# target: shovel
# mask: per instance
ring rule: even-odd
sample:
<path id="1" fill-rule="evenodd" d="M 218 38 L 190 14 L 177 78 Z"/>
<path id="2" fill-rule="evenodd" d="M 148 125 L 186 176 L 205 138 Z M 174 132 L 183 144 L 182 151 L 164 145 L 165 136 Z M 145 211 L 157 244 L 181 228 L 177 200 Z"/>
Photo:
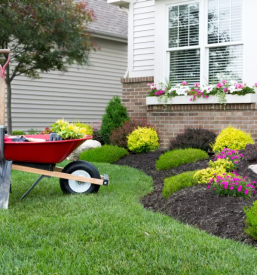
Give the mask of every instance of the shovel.
<path id="1" fill-rule="evenodd" d="M 0 53 L 2 53 L 9 54 L 8 59 L 6 63 L 3 67 L 0 64 L 0 209 L 7 209 L 8 207 L 9 194 L 10 190 L 11 183 L 11 179 L 12 161 L 8 161 L 5 159 L 4 150 L 4 140 L 6 131 L 5 122 L 5 70 L 8 65 L 10 61 L 10 51 L 9 49 L 1 50 L 0 48 Z"/>

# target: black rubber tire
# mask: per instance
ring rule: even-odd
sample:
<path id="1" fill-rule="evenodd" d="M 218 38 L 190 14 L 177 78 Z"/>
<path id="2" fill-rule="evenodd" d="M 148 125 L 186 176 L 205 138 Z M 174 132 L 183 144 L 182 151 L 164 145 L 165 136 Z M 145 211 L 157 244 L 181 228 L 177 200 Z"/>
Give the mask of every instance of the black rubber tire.
<path id="1" fill-rule="evenodd" d="M 77 170 L 85 170 L 92 178 L 101 179 L 100 173 L 99 172 L 95 166 L 85 161 L 75 161 L 70 163 L 66 166 L 65 167 L 62 172 L 65 173 L 70 174 L 76 171 Z M 69 184 L 69 180 L 60 178 L 60 186 L 64 194 L 77 194 L 79 193 L 72 190 Z M 100 185 L 91 184 L 90 188 L 85 192 L 79 194 L 86 194 L 93 193 L 97 193 L 100 187 Z"/>

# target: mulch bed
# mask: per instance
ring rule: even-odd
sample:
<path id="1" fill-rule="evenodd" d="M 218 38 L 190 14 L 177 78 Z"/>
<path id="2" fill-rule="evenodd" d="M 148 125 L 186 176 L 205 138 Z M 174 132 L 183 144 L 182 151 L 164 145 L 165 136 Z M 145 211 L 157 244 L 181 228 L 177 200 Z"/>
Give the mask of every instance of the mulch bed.
<path id="1" fill-rule="evenodd" d="M 228 238 L 257 247 L 257 241 L 248 236 L 244 231 L 245 225 L 244 221 L 245 217 L 243 207 L 251 206 L 253 201 L 257 199 L 255 195 L 251 200 L 234 197 L 218 197 L 212 190 L 206 189 L 207 185 L 198 185 L 183 189 L 176 192 L 168 198 L 163 198 L 162 193 L 165 178 L 188 171 L 193 171 L 199 169 L 207 168 L 209 160 L 200 161 L 190 164 L 186 164 L 170 170 L 158 171 L 155 168 L 156 159 L 164 152 L 160 150 L 144 154 L 131 154 L 119 160 L 114 164 L 122 165 L 126 165 L 140 170 L 153 178 L 154 184 L 154 191 L 141 199 L 141 201 L 146 208 L 169 215 L 179 221 L 196 227 L 214 235 L 224 238 Z M 238 172 L 240 175 L 249 177 L 253 180 L 257 180 L 256 174 L 252 172 L 248 168 L 249 163 L 245 163 L 240 168 Z"/>

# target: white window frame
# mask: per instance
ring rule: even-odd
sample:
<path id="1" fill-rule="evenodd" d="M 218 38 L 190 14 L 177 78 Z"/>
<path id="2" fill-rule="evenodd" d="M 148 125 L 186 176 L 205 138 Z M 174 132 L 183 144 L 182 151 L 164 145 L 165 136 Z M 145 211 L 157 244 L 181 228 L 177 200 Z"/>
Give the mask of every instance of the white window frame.
<path id="1" fill-rule="evenodd" d="M 230 46 L 243 45 L 243 66 L 242 70 L 243 74 L 242 77 L 244 82 L 245 76 L 245 69 L 244 71 L 245 61 L 244 57 L 245 55 L 244 39 L 245 33 L 244 35 L 245 19 L 244 14 L 245 0 L 242 0 L 242 40 L 235 42 L 226 42 L 222 43 L 208 44 L 208 0 L 189 0 L 185 1 L 181 0 L 177 0 L 167 4 L 165 8 L 166 9 L 165 18 L 165 37 L 164 41 L 165 45 L 165 53 L 166 51 L 165 60 L 166 65 L 165 74 L 165 79 L 169 79 L 170 75 L 170 51 L 180 51 L 194 49 L 200 49 L 200 84 L 208 84 L 209 78 L 209 48 Z M 169 11 L 170 7 L 178 6 L 183 5 L 192 4 L 194 3 L 199 3 L 199 45 L 197 46 L 178 47 L 174 48 L 169 48 Z"/>

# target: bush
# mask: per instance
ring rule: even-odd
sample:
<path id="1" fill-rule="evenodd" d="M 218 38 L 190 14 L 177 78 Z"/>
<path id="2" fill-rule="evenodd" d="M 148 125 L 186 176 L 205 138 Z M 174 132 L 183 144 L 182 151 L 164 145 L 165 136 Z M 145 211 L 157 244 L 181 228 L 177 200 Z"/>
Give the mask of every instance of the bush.
<path id="1" fill-rule="evenodd" d="M 225 159 L 231 161 L 233 164 L 235 169 L 241 164 L 244 158 L 244 155 L 240 153 L 239 154 L 239 150 L 233 150 L 226 148 L 224 148 L 221 152 L 216 154 L 215 158 L 216 162 L 218 160 L 223 160 Z"/>
<path id="2" fill-rule="evenodd" d="M 174 150 L 167 152 L 160 156 L 156 163 L 156 168 L 159 170 L 165 170 L 180 166 L 180 165 L 188 163 L 192 163 L 201 160 L 206 159 L 210 156 L 204 151 L 200 149 L 194 149 L 190 148 L 188 149 L 180 149 Z"/>
<path id="3" fill-rule="evenodd" d="M 247 227 L 245 230 L 246 233 L 253 238 L 257 240 L 257 205 L 257 201 L 253 202 L 253 206 L 249 207 L 245 207 L 244 210 L 244 211 L 246 215 L 246 219 L 245 222 L 247 226 Z"/>
<path id="4" fill-rule="evenodd" d="M 28 135 L 37 135 L 41 133 L 41 131 L 40 130 L 32 129 L 34 128 L 30 129 L 27 131 Z"/>
<path id="5" fill-rule="evenodd" d="M 139 127 L 145 127 L 155 129 L 157 132 L 157 134 L 159 137 L 158 132 L 155 128 L 155 127 L 148 123 L 147 123 L 146 119 L 141 119 L 137 120 L 133 119 L 129 119 L 131 120 L 125 122 L 121 127 L 113 129 L 110 136 L 110 144 L 125 148 L 126 150 L 128 147 L 128 135 L 132 133 L 133 131 Z"/>
<path id="6" fill-rule="evenodd" d="M 118 96 L 114 96 L 112 100 L 109 103 L 106 109 L 106 114 L 104 115 L 103 116 L 102 120 L 101 129 L 100 131 L 103 139 L 106 144 L 109 144 L 109 139 L 112 130 L 123 125 L 125 121 L 128 121 L 129 119 L 127 111 L 127 109 L 122 105 L 121 100 Z"/>
<path id="7" fill-rule="evenodd" d="M 16 130 L 12 132 L 12 135 L 18 135 L 16 136 L 26 135 L 26 133 L 24 131 Z"/>
<path id="8" fill-rule="evenodd" d="M 139 127 L 131 133 L 128 137 L 128 149 L 133 152 L 138 153 L 143 153 L 152 151 L 158 148 L 159 148 L 159 139 L 156 130 L 155 130 L 151 128 L 143 127 L 144 128 Z"/>
<path id="9" fill-rule="evenodd" d="M 197 128 L 187 128 L 184 133 L 177 135 L 177 137 L 176 138 L 171 140 L 170 143 L 170 150 L 178 149 L 195 148 L 203 150 L 207 152 L 212 149 L 211 148 L 210 144 L 213 144 L 217 135 L 213 132 L 205 129 Z"/>
<path id="10" fill-rule="evenodd" d="M 101 143 L 101 145 L 105 145 L 105 143 L 102 137 L 100 130 L 94 129 L 93 130 L 93 140 L 95 140 Z"/>
<path id="11" fill-rule="evenodd" d="M 209 163 L 209 167 L 212 168 L 216 169 L 220 167 L 222 167 L 227 171 L 233 171 L 235 168 L 235 166 L 233 162 L 227 159 L 219 159 L 213 162 L 214 161 L 211 161 Z"/>
<path id="12" fill-rule="evenodd" d="M 221 131 L 221 132 L 217 137 L 215 142 L 213 146 L 213 151 L 216 152 L 221 152 L 224 148 L 228 148 L 232 150 L 240 150 L 245 149 L 245 148 L 248 143 L 250 144 L 254 144 L 254 142 L 250 134 L 246 133 L 239 129 L 237 129 L 231 126 L 229 126 Z"/>
<path id="13" fill-rule="evenodd" d="M 213 181 L 216 181 L 217 177 L 217 176 L 221 176 L 226 174 L 226 170 L 224 167 L 220 166 L 219 167 L 213 168 L 207 167 L 209 168 L 203 169 L 195 173 L 194 178 L 197 182 L 199 184 L 208 184 L 213 178 Z"/>
<path id="14" fill-rule="evenodd" d="M 80 128 L 72 124 L 69 124 L 69 122 L 65 121 L 63 119 L 55 122 L 52 126 L 52 131 L 57 134 L 64 139 L 79 139 L 84 137 L 85 136 L 80 129 Z"/>
<path id="15" fill-rule="evenodd" d="M 188 171 L 190 172 L 185 172 L 175 176 L 167 178 L 164 181 L 164 187 L 162 191 L 163 197 L 167 198 L 168 197 L 175 192 L 184 188 L 189 187 L 196 184 L 197 183 L 195 179 L 193 177 L 196 172 L 197 171 Z"/>
<path id="16" fill-rule="evenodd" d="M 78 122 L 74 123 L 75 127 L 76 125 L 84 135 L 91 135 L 92 137 L 93 133 L 93 129 L 90 125 Z"/>
<path id="17" fill-rule="evenodd" d="M 97 148 L 89 150 L 87 150 L 81 153 L 79 157 L 80 160 L 84 160 L 90 162 L 91 162 L 112 163 L 117 161 L 121 158 L 129 154 L 128 153 L 124 148 L 120 148 L 117 146 L 108 145 L 104 145 L 104 146 Z"/>

